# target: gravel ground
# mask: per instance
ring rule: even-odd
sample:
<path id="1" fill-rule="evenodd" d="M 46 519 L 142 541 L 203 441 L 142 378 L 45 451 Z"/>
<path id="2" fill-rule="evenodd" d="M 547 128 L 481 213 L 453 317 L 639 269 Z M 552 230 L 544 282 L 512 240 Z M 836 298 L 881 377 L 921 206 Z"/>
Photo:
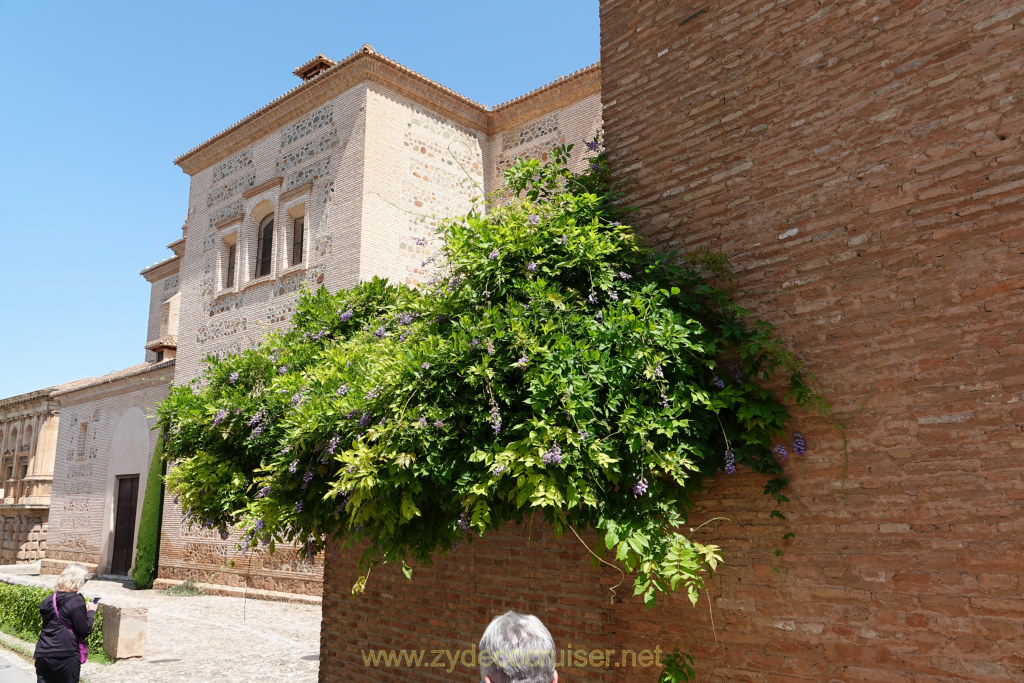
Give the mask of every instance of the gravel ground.
<path id="1" fill-rule="evenodd" d="M 318 675 L 321 608 L 316 606 L 217 596 L 174 597 L 155 590 L 139 591 L 127 589 L 123 581 L 108 579 L 92 579 L 81 589 L 83 594 L 100 597 L 102 602 L 121 607 L 146 607 L 148 611 L 146 653 L 142 658 L 121 660 L 111 665 L 88 663 L 83 666 L 82 678 L 89 683 L 155 681 L 316 681 Z M 56 576 L 38 575 L 38 563 L 27 565 L 0 566 L 0 577 L 12 582 L 53 587 Z"/>

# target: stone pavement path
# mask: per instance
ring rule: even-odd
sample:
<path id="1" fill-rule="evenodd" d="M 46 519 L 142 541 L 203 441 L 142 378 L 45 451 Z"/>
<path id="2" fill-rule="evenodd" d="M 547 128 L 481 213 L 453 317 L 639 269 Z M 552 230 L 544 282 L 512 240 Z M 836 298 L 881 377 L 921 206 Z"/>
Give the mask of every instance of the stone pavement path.
<path id="1" fill-rule="evenodd" d="M 148 608 L 146 652 L 144 658 L 121 660 L 111 665 L 88 663 L 83 666 L 82 679 L 88 683 L 158 681 L 178 682 L 185 681 L 317 681 L 319 661 L 320 606 L 215 596 L 173 597 L 158 591 L 134 591 L 115 580 L 91 579 L 82 589 L 81 593 L 121 607 L 144 607 Z M 0 575 L 14 582 L 52 587 L 56 577 L 39 575 L 37 563 L 34 572 L 26 565 L 0 567 Z"/>
<path id="2" fill-rule="evenodd" d="M 5 649 L 0 648 L 0 683 L 35 683 L 36 679 L 32 665 L 18 655 Z"/>

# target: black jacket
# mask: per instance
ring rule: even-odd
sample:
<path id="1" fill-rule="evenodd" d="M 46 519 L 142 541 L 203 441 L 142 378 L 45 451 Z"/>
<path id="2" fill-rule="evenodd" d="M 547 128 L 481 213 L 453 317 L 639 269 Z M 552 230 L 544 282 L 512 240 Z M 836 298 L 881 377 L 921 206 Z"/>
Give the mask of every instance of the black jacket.
<path id="1" fill-rule="evenodd" d="M 60 658 L 79 654 L 78 640 L 84 641 L 92 630 L 95 612 L 86 609 L 84 598 L 79 593 L 57 592 L 56 602 L 62 618 L 76 634 L 76 640 L 54 613 L 52 596 L 48 596 L 40 603 L 40 611 L 42 618 L 42 630 L 35 649 L 35 658 L 47 657 Z"/>

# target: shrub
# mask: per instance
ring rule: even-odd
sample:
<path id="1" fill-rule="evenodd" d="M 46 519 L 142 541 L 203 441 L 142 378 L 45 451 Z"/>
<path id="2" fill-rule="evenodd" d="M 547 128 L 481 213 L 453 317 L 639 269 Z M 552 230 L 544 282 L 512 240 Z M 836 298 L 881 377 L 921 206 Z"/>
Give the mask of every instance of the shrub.
<path id="1" fill-rule="evenodd" d="M 157 574 L 163 494 L 162 490 L 164 462 L 162 457 L 163 447 L 163 435 L 158 438 L 149 469 L 138 531 L 135 562 L 131 572 L 134 584 L 136 589 L 151 589 Z"/>
<path id="2" fill-rule="evenodd" d="M 744 466 L 771 477 L 765 491 L 784 501 L 782 469 L 772 450 L 784 433 L 788 409 L 763 386 L 778 369 L 788 375 L 791 399 L 807 404 L 815 402 L 800 365 L 775 337 L 769 324 L 752 319 L 697 271 L 643 247 L 614 204 L 605 160 L 596 155 L 582 175 L 567 170 L 569 148 L 559 147 L 548 162 L 519 161 L 505 175 L 515 199 L 508 205 L 440 224 L 437 275 L 422 291 L 376 279 L 334 294 L 321 290 L 301 296 L 291 330 L 272 335 L 257 348 L 223 359 L 209 358 L 202 377 L 190 386 L 175 387 L 158 412 L 167 439 L 168 487 L 178 497 L 189 523 L 222 530 L 239 524 L 245 531 L 243 545 L 297 543 L 306 555 L 320 551 L 328 536 L 366 545 L 360 569 L 383 563 L 425 563 L 488 531 L 538 515 L 560 533 L 589 527 L 598 531 L 600 553 L 607 551 L 635 577 L 635 590 L 651 605 L 660 593 L 683 589 L 694 603 L 706 575 L 719 563 L 718 546 L 695 542 L 685 534 L 686 512 L 703 476 Z"/>
<path id="3" fill-rule="evenodd" d="M 0 582 L 0 630 L 23 640 L 35 642 L 38 638 L 42 628 L 42 620 L 40 608 L 42 601 L 49 598 L 53 591 L 43 588 L 11 584 Z M 90 652 L 90 661 L 109 662 L 103 650 L 102 619 L 102 609 L 98 609 L 95 617 L 93 628 L 87 640 Z"/>

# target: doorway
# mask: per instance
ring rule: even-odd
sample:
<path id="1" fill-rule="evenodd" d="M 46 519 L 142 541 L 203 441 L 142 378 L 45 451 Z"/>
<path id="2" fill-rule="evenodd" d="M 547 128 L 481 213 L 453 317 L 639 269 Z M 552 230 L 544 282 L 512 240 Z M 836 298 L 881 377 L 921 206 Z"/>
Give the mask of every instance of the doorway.
<path id="1" fill-rule="evenodd" d="M 111 560 L 110 573 L 117 575 L 127 575 L 132 565 L 132 551 L 134 543 L 136 514 L 139 484 L 139 475 L 117 477 L 117 492 L 113 551 Z"/>

